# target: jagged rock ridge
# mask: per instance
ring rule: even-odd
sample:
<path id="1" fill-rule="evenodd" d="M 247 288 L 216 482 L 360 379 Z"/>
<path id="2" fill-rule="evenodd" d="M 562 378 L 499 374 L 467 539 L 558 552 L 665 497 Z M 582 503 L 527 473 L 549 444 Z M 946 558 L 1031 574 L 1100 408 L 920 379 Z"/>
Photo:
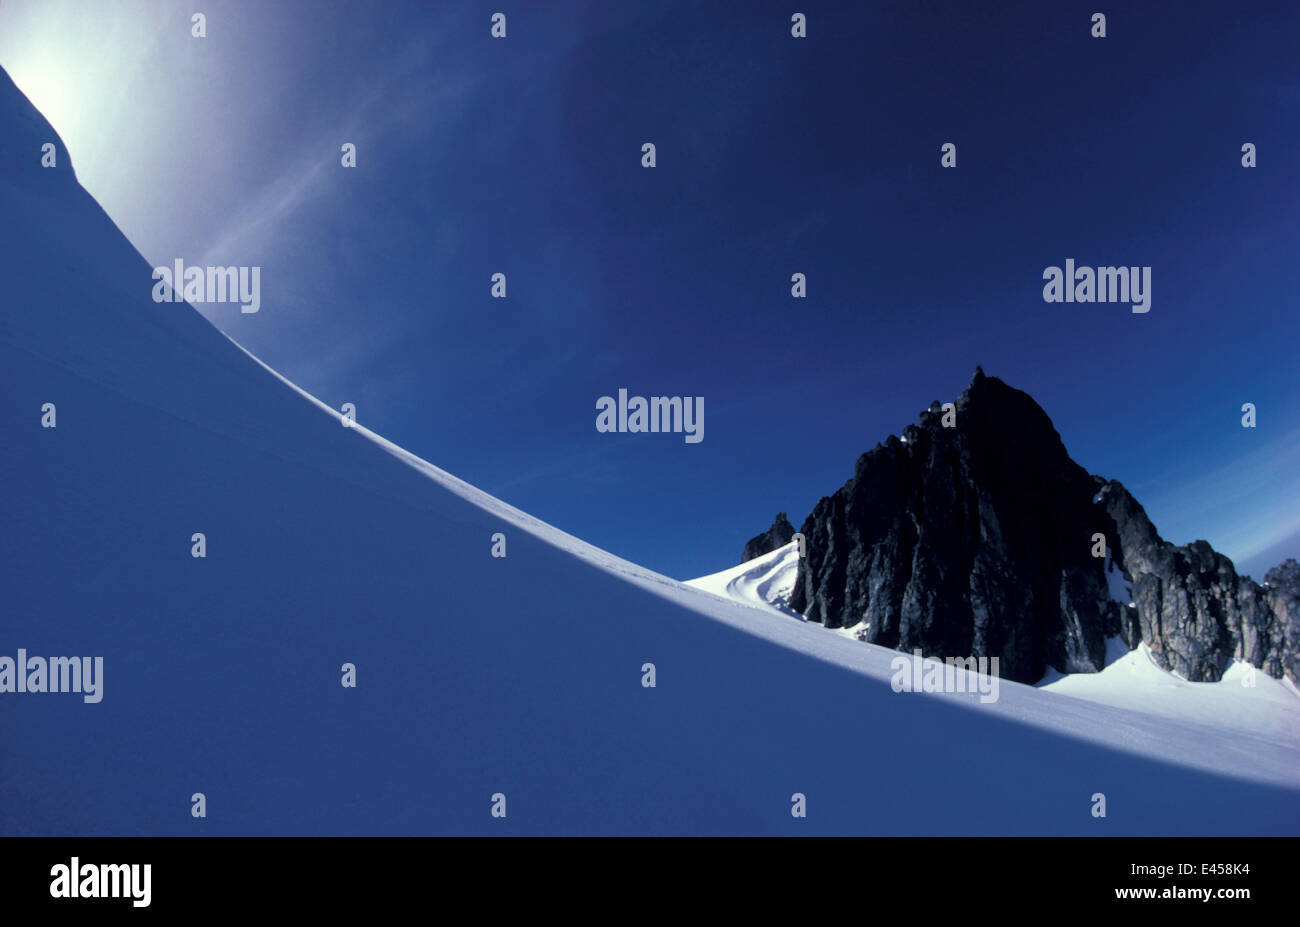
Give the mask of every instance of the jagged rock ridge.
<path id="1" fill-rule="evenodd" d="M 955 402 L 955 423 L 936 401 L 915 423 L 859 457 L 852 478 L 834 494 L 819 501 L 800 529 L 807 541 L 790 606 L 827 627 L 858 627 L 861 639 L 905 651 L 919 648 L 928 656 L 998 656 L 1003 677 L 1032 684 L 1051 666 L 1062 672 L 1096 672 L 1104 666 L 1106 638 L 1119 634 L 1131 648 L 1145 640 L 1160 665 L 1193 681 L 1217 681 L 1232 658 L 1245 659 L 1275 677 L 1300 675 L 1300 566 L 1291 560 L 1268 573 L 1263 586 L 1237 574 L 1231 562 L 1202 541 L 1179 547 L 1162 540 L 1141 507 L 1120 483 L 1092 475 L 1073 461 L 1047 415 L 1030 396 L 977 369 L 972 382 Z M 745 560 L 789 542 L 779 515 L 775 525 L 745 545 Z M 1131 603 L 1115 600 L 1106 569 L 1120 571 L 1132 590 Z M 1097 534 L 1104 535 L 1106 554 L 1098 558 Z"/>
<path id="2" fill-rule="evenodd" d="M 795 531 L 785 512 L 778 512 L 773 524 L 767 531 L 752 538 L 745 544 L 741 559 L 742 563 L 764 555 L 785 545 L 793 538 Z"/>

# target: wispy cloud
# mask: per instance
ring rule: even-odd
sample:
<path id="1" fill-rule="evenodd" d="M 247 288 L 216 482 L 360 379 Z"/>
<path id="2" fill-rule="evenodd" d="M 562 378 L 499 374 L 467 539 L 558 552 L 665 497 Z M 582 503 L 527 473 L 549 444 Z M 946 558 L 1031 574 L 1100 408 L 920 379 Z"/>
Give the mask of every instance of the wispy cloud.
<path id="1" fill-rule="evenodd" d="M 1164 537 L 1177 543 L 1203 537 L 1235 561 L 1251 558 L 1300 531 L 1300 509 L 1294 502 L 1300 498 L 1300 427 L 1208 472 L 1174 480 L 1145 494 L 1142 500 Z"/>

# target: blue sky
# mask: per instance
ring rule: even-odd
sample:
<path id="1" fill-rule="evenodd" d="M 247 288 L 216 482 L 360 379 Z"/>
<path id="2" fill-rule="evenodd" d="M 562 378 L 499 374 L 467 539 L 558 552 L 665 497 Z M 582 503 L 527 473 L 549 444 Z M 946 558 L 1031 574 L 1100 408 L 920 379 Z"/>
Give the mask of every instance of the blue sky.
<path id="1" fill-rule="evenodd" d="M 1037 398 L 1082 466 L 1129 485 L 1169 541 L 1205 538 L 1253 572 L 1300 551 L 1300 389 L 1295 371 L 1300 74 L 1294 52 L 1300 9 L 1290 4 L 1108 4 L 1108 37 L 1088 35 L 1094 4 L 734 3 L 300 3 L 206 2 L 207 38 L 190 36 L 193 3 L 82 4 L 12 0 L 0 7 L 0 62 L 63 134 L 81 180 L 150 262 L 262 266 L 262 311 L 244 316 L 231 304 L 202 307 L 210 321 L 335 409 L 352 401 L 362 423 L 430 461 L 571 533 L 679 579 L 725 568 L 780 509 L 796 522 L 851 474 L 855 457 L 965 386 L 976 364 Z M 1065 262 L 1152 266 L 1152 310 L 1143 316 L 1116 304 L 1045 304 L 1041 271 Z M 706 439 L 596 432 L 595 400 L 623 387 L 636 394 L 704 396 Z M 808 38 L 789 36 L 792 9 L 808 14 Z M 791 273 L 808 274 L 808 298 L 790 298 Z M 490 276 L 508 274 L 508 299 L 490 298 Z M 1240 427 L 1242 402 L 1257 404 L 1259 428 Z M 507 38 L 490 38 L 490 15 L 507 13 Z M 957 144 L 958 167 L 940 168 L 942 143 Z M 342 143 L 357 144 L 357 168 L 339 166 Z M 1260 166 L 1243 169 L 1240 146 L 1255 143 Z M 658 166 L 639 166 L 644 141 L 657 145 Z"/>

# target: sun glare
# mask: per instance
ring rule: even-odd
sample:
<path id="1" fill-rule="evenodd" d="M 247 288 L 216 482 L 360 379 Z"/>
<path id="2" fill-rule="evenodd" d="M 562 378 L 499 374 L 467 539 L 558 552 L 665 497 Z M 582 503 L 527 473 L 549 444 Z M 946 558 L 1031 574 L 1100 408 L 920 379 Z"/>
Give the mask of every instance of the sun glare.
<path id="1" fill-rule="evenodd" d="M 15 82 L 28 98 L 47 119 L 61 136 L 71 131 L 72 127 L 67 124 L 68 114 L 66 110 L 67 93 L 64 81 L 56 72 L 46 68 L 40 68 L 24 71 L 16 66 L 11 75 Z"/>

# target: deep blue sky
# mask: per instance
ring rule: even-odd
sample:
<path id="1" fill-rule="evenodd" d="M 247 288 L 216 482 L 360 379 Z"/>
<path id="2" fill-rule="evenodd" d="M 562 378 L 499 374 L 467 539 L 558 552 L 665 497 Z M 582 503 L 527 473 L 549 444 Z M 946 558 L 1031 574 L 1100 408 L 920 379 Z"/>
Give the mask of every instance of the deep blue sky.
<path id="1" fill-rule="evenodd" d="M 276 369 L 334 407 L 355 402 L 360 422 L 443 468 L 582 538 L 680 579 L 733 565 L 744 542 L 784 509 L 795 523 L 850 475 L 856 456 L 965 387 L 977 363 L 1041 402 L 1081 465 L 1129 485 L 1168 540 L 1207 539 L 1254 570 L 1300 550 L 1300 390 L 1296 376 L 1300 119 L 1297 4 L 1106 4 L 1108 37 L 1089 36 L 1092 3 L 603 3 L 207 3 L 208 38 L 190 37 L 191 4 L 157 3 L 95 10 L 19 2 L 0 11 L 0 60 L 21 88 L 61 78 L 65 118 L 46 112 L 66 139 L 80 178 L 150 261 L 262 265 L 262 312 L 205 306 L 209 319 Z M 705 441 L 694 446 L 673 435 L 607 435 L 595 431 L 595 400 L 618 391 L 705 397 Z M 1042 268 L 1065 262 L 1153 266 L 1152 309 L 1042 302 Z M 100 71 L 69 50 L 75 41 L 101 41 Z M 808 39 L 789 36 L 792 10 L 808 14 Z M 490 275 L 508 274 L 508 299 L 489 298 Z M 790 274 L 808 274 L 809 298 L 791 299 Z M 1242 402 L 1258 405 L 1259 428 L 1240 428 Z M 358 145 L 358 168 L 339 167 L 339 145 Z M 508 38 L 491 39 L 489 16 L 507 13 Z M 940 168 L 941 143 L 958 145 L 958 168 Z M 640 167 L 642 142 L 657 144 L 658 167 Z M 1242 169 L 1240 146 L 1257 144 L 1259 167 Z"/>

